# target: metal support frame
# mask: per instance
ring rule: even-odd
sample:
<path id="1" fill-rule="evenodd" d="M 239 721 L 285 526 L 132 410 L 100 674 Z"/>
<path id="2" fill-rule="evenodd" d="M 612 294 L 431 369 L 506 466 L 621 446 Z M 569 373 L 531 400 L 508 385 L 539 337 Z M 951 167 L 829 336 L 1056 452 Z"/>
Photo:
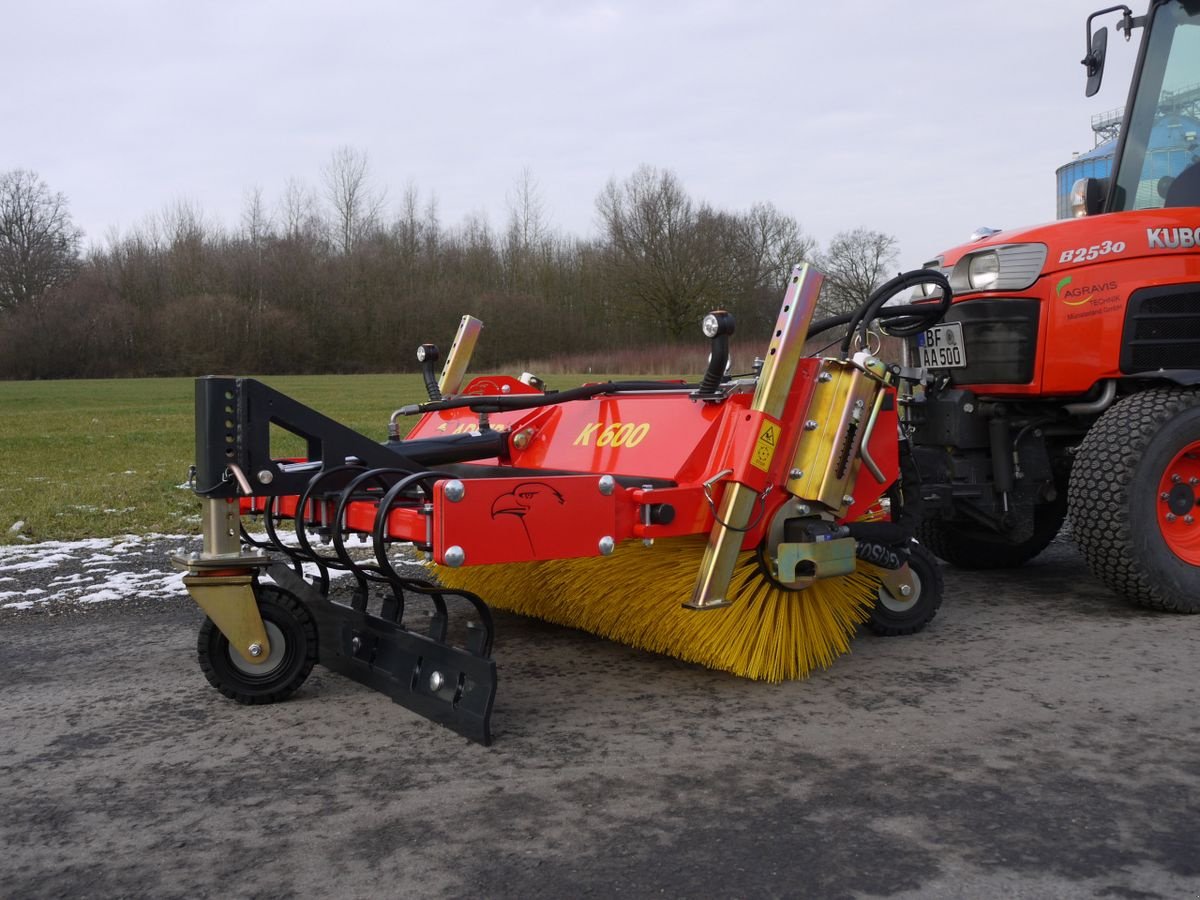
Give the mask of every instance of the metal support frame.
<path id="1" fill-rule="evenodd" d="M 806 264 L 793 269 L 750 409 L 778 419 L 783 415 L 803 351 L 803 347 L 824 276 Z M 726 597 L 741 547 L 742 535 L 759 495 L 752 487 L 736 482 L 727 484 L 718 512 L 719 519 L 710 533 L 701 564 L 700 571 L 691 599 L 683 605 L 687 608 L 697 610 L 721 608 L 731 603 Z"/>

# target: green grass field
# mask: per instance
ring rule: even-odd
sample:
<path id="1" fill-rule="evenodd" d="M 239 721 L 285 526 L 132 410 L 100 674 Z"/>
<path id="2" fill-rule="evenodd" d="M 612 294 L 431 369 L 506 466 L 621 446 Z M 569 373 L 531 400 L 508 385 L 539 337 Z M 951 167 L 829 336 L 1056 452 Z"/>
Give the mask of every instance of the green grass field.
<path id="1" fill-rule="evenodd" d="M 183 487 L 194 455 L 193 382 L 192 378 L 77 381 L 0 382 L 0 544 L 29 540 L 61 540 L 129 534 L 198 532 L 199 500 Z M 347 425 L 383 441 L 389 415 L 396 407 L 425 399 L 422 383 L 418 375 L 366 375 L 358 376 L 286 376 L 263 378 L 265 382 Z M 568 387 L 609 376 L 554 376 L 554 386 Z M 402 428 L 414 425 L 416 419 L 402 420 Z M 18 531 L 11 530 L 18 521 L 24 523 Z"/>

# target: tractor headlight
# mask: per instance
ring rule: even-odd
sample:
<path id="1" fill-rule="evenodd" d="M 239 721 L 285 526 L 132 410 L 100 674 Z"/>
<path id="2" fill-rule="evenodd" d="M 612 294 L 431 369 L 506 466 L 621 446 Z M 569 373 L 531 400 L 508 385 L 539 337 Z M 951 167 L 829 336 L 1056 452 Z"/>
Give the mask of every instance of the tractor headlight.
<path id="1" fill-rule="evenodd" d="M 998 255 L 994 252 L 986 252 L 972 256 L 968 264 L 968 282 L 972 290 L 986 290 L 993 289 L 999 277 L 1000 269 Z"/>
<path id="2" fill-rule="evenodd" d="M 1001 245 L 980 250 L 963 256 L 954 266 L 949 275 L 951 287 L 956 294 L 972 291 L 1012 291 L 1023 290 L 1033 285 L 1040 275 L 1047 256 L 1046 245 L 1039 243 Z"/>

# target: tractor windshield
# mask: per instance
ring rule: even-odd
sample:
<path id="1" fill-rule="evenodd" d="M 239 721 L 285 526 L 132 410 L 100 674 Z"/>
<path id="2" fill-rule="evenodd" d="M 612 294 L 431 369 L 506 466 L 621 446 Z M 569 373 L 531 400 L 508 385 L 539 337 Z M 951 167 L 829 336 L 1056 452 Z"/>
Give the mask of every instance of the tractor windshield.
<path id="1" fill-rule="evenodd" d="M 1148 28 L 1141 66 L 1125 121 L 1109 212 L 1172 206 L 1200 206 L 1200 116 L 1200 4 L 1178 0 L 1155 6 Z"/>

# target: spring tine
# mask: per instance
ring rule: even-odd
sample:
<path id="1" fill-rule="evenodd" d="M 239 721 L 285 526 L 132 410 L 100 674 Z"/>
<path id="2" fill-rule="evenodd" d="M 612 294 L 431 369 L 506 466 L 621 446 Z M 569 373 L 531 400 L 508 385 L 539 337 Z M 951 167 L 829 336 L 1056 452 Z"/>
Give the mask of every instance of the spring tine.
<path id="1" fill-rule="evenodd" d="M 386 535 L 387 515 L 397 498 L 414 484 L 419 484 L 431 477 L 444 477 L 437 473 L 424 472 L 408 474 L 393 485 L 378 502 L 372 529 L 372 544 L 378 564 L 378 569 L 388 580 L 397 599 L 396 617 L 393 621 L 400 622 L 404 610 L 403 591 L 407 580 L 396 571 L 387 555 L 388 540 Z M 428 495 L 428 491 L 422 484 L 422 491 Z"/>
<path id="2" fill-rule="evenodd" d="M 317 567 L 318 589 L 324 597 L 329 595 L 330 583 L 328 570 L 321 560 L 312 554 L 306 554 L 296 549 L 286 546 L 279 537 L 275 523 L 280 517 L 276 515 L 275 508 L 278 497 L 269 497 L 265 508 L 264 523 L 271 549 L 284 554 L 289 560 L 297 575 L 303 577 L 304 573 L 303 566 L 305 562 L 313 562 Z"/>
<path id="3" fill-rule="evenodd" d="M 478 655 L 485 657 L 490 655 L 494 637 L 494 622 L 490 608 L 477 594 L 461 589 L 449 590 L 425 581 L 413 579 L 404 579 L 405 589 L 418 594 L 429 597 L 436 607 L 445 610 L 445 597 L 459 597 L 470 603 L 478 613 L 479 619 L 477 626 L 482 635 L 469 635 L 467 648 Z"/>
<path id="4" fill-rule="evenodd" d="M 394 585 L 391 585 L 391 593 L 383 598 L 380 613 L 380 617 L 391 622 L 399 624 L 404 612 L 404 605 L 403 592 Z"/>
<path id="5" fill-rule="evenodd" d="M 309 541 L 305 530 L 304 513 L 311 499 L 314 504 L 321 502 L 314 498 L 319 483 L 334 475 L 363 470 L 363 465 L 343 465 L 319 472 L 310 479 L 303 493 L 299 497 L 294 518 L 298 542 L 310 561 L 322 568 L 322 581 L 328 593 L 328 573 L 323 568 L 348 569 L 358 577 L 360 589 L 366 594 L 365 576 L 359 578 L 356 565 L 346 566 L 340 558 L 323 556 L 314 550 Z"/>
<path id="6" fill-rule="evenodd" d="M 379 567 L 360 563 L 351 557 L 345 545 L 345 537 L 343 526 L 346 509 L 361 486 L 369 481 L 378 481 L 385 490 L 388 486 L 386 476 L 392 474 L 406 474 L 406 470 L 377 468 L 363 472 L 350 480 L 339 496 L 332 522 L 332 543 L 337 557 L 341 564 L 351 572 L 358 582 L 358 590 L 355 592 L 352 607 L 362 612 L 366 609 L 369 595 L 369 580 L 382 581 L 384 578 L 372 577 L 370 573 L 380 573 Z"/>
<path id="7" fill-rule="evenodd" d="M 388 539 L 386 534 L 388 513 L 398 497 L 412 486 L 416 484 L 427 498 L 432 495 L 432 488 L 426 482 L 449 477 L 446 473 L 428 471 L 407 476 L 391 487 L 378 503 L 372 530 L 372 542 L 379 568 L 392 584 L 393 590 L 402 600 L 404 590 L 428 597 L 434 606 L 434 614 L 430 624 L 429 637 L 444 643 L 448 620 L 448 612 L 444 597 L 451 596 L 462 597 L 473 606 L 479 617 L 478 627 L 482 633 L 470 635 L 467 649 L 481 657 L 490 656 L 494 635 L 494 624 L 490 609 L 483 600 L 471 592 L 456 590 L 446 590 L 427 581 L 403 576 L 395 570 L 387 554 Z"/>

